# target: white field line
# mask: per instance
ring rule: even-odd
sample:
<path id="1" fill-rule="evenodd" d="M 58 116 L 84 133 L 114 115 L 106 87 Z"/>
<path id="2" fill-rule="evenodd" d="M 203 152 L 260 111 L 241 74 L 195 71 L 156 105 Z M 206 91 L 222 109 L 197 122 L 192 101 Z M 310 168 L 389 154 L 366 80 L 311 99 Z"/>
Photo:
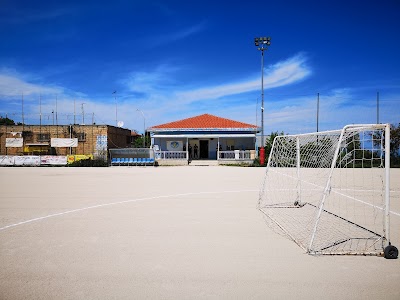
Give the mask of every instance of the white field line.
<path id="1" fill-rule="evenodd" d="M 384 208 L 379 206 L 374 205 L 370 203 L 364 201 L 348 195 L 341 193 L 340 192 L 333 189 L 333 190 L 329 191 L 332 192 L 347 198 L 364 204 L 375 208 L 377 209 L 384 210 Z M 317 190 L 325 189 L 323 188 L 325 187 L 314 184 L 314 183 L 303 180 L 300 179 L 300 181 L 311 185 L 316 187 L 320 189 Z M 287 174 L 281 173 L 277 171 L 273 170 L 273 172 L 277 173 L 284 176 L 294 179 L 296 179 L 298 178 Z M 400 213 L 398 213 L 394 211 L 388 211 L 392 214 L 398 216 L 400 216 Z M 394 193 L 398 191 L 390 191 L 390 193 Z M 360 191 L 366 191 L 364 190 L 357 190 Z M 373 190 L 368 190 L 371 191 L 375 191 Z"/>
<path id="2" fill-rule="evenodd" d="M 356 198 L 339 192 L 339 191 L 332 190 L 331 192 L 333 192 L 342 196 L 350 199 L 367 205 L 381 210 L 384 210 L 384 208 L 379 206 L 374 205 L 369 203 Z M 400 216 L 400 213 L 395 212 L 393 211 L 389 211 L 390 213 L 395 215 Z"/>
<path id="3" fill-rule="evenodd" d="M 126 200 L 122 201 L 108 203 L 95 205 L 66 211 L 52 214 L 27 220 L 5 226 L 0 228 L 0 232 L 1 231 L 18 226 L 38 221 L 59 216 L 61 216 L 77 212 L 79 212 L 91 209 L 109 206 L 127 203 L 139 202 L 142 201 L 159 199 L 166 198 L 177 197 L 197 195 L 206 194 L 230 193 L 254 192 L 259 190 L 239 190 L 237 191 L 227 191 L 205 192 L 195 192 L 179 194 L 167 195 L 158 196 L 143 198 Z"/>

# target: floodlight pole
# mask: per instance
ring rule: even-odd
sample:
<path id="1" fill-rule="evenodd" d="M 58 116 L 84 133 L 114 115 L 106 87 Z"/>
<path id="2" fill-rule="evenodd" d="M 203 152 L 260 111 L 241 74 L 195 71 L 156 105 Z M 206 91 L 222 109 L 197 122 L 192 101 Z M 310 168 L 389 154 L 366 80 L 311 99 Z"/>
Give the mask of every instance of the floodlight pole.
<path id="1" fill-rule="evenodd" d="M 271 38 L 269 37 L 263 37 L 257 38 L 257 36 L 254 40 L 255 45 L 257 49 L 261 51 L 261 138 L 260 159 L 260 164 L 264 166 L 265 160 L 265 151 L 264 130 L 264 77 L 264 52 L 270 44 Z"/>
<path id="2" fill-rule="evenodd" d="M 264 144 L 264 79 L 263 81 L 264 73 L 264 50 L 261 50 L 261 115 L 262 133 L 262 147 L 266 146 Z"/>
<path id="3" fill-rule="evenodd" d="M 145 125 L 145 117 L 143 112 L 139 109 L 136 110 L 138 111 L 142 114 L 143 118 L 144 129 L 143 134 L 143 148 L 145 148 L 145 137 L 146 139 L 145 128 L 146 128 Z"/>

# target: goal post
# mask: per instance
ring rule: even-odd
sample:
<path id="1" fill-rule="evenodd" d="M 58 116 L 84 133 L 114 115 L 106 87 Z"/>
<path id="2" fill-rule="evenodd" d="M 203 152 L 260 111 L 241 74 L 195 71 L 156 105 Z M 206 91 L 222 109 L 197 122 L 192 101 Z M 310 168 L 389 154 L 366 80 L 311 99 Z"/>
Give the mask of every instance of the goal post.
<path id="1" fill-rule="evenodd" d="M 398 249 L 390 244 L 390 124 L 362 124 L 360 125 L 349 125 L 340 130 L 294 135 L 278 136 L 274 139 L 259 197 L 258 208 L 267 217 L 269 224 L 294 241 L 309 254 L 342 254 L 383 255 L 388 258 L 397 258 Z"/>

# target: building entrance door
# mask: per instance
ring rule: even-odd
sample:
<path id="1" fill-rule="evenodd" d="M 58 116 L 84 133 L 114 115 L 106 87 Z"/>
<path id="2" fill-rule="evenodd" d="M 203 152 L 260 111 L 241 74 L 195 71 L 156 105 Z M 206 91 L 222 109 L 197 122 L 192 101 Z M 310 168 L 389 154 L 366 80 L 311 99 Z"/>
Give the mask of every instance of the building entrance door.
<path id="1" fill-rule="evenodd" d="M 208 159 L 209 157 L 209 141 L 207 140 L 200 140 L 200 159 Z"/>

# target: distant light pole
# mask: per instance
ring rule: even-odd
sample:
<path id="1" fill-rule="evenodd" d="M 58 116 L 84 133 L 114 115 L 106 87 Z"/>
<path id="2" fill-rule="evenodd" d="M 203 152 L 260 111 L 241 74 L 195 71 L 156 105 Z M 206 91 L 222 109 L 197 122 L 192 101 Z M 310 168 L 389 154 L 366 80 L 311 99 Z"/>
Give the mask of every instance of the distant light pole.
<path id="1" fill-rule="evenodd" d="M 82 118 L 82 125 L 85 125 L 84 116 L 85 115 L 84 110 L 84 104 L 86 103 L 81 103 Z"/>
<path id="2" fill-rule="evenodd" d="M 116 108 L 115 111 L 116 120 L 115 118 L 116 122 L 116 126 L 118 126 L 118 115 L 117 111 L 118 113 L 117 101 L 117 97 L 116 95 L 117 91 L 114 91 L 112 94 L 114 95 Z"/>
<path id="3" fill-rule="evenodd" d="M 143 112 L 139 109 L 136 110 L 138 111 L 142 114 L 143 118 L 144 129 L 143 134 L 143 148 L 145 148 L 145 137 L 146 139 L 145 131 L 145 127 L 146 129 L 145 124 L 145 117 Z"/>
<path id="4" fill-rule="evenodd" d="M 319 132 L 319 107 L 320 99 L 320 95 L 321 94 L 317 93 L 317 122 L 316 131 Z"/>
<path id="5" fill-rule="evenodd" d="M 265 154 L 264 129 L 264 75 L 264 52 L 271 43 L 271 38 L 269 37 L 256 37 L 255 39 L 254 37 L 254 42 L 257 49 L 261 51 L 261 102 L 262 100 L 261 107 L 261 138 L 260 159 L 260 165 L 264 165 Z"/>
<path id="6" fill-rule="evenodd" d="M 379 92 L 377 92 L 377 124 L 379 124 Z"/>

